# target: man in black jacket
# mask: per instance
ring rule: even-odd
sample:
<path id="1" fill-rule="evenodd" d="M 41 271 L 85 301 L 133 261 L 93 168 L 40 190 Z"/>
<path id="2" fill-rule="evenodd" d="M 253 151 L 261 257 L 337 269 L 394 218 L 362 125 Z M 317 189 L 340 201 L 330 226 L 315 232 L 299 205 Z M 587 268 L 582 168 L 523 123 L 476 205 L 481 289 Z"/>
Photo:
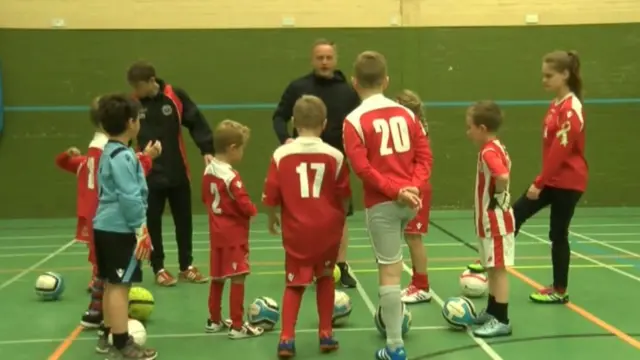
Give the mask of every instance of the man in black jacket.
<path id="1" fill-rule="evenodd" d="M 327 125 L 321 137 L 324 141 L 344 153 L 342 137 L 342 130 L 343 122 L 347 115 L 360 104 L 360 99 L 341 71 L 336 69 L 337 63 L 336 49 L 333 42 L 322 39 L 315 42 L 312 48 L 312 61 L 313 71 L 306 75 L 291 82 L 284 92 L 273 116 L 273 127 L 281 143 L 287 143 L 297 136 L 295 128 L 292 135 L 289 135 L 288 124 L 292 117 L 293 104 L 303 95 L 314 95 L 322 99 L 327 108 Z M 341 284 L 345 287 L 356 287 L 356 281 L 349 272 L 346 260 L 346 252 L 348 244 L 348 231 L 345 223 L 342 243 L 337 263 L 341 271 Z M 352 215 L 353 211 L 351 205 L 347 216 Z"/>
<path id="2" fill-rule="evenodd" d="M 143 112 L 140 118 L 141 127 L 137 139 L 137 144 L 142 147 L 150 141 L 161 141 L 163 148 L 163 154 L 154 160 L 151 172 L 147 178 L 149 190 L 147 216 L 147 226 L 154 247 L 151 259 L 151 264 L 156 277 L 156 283 L 162 286 L 174 286 L 178 280 L 166 270 L 162 236 L 162 217 L 168 200 L 175 227 L 175 234 L 178 247 L 179 273 L 180 280 L 195 283 L 203 283 L 209 280 L 193 266 L 192 247 L 192 237 L 193 233 L 190 176 L 182 133 L 182 126 L 187 128 L 207 163 L 213 158 L 213 139 L 212 132 L 203 115 L 184 90 L 172 86 L 157 77 L 155 69 L 151 64 L 144 62 L 137 62 L 130 67 L 127 74 L 128 81 L 143 107 Z"/>

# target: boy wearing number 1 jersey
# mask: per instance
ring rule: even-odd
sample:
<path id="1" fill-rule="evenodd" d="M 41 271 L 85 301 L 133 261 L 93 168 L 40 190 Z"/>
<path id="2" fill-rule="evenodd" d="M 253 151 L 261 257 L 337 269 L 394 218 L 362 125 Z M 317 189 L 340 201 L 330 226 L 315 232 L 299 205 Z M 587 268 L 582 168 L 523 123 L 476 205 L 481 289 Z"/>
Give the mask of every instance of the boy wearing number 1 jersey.
<path id="1" fill-rule="evenodd" d="M 298 99 L 293 108 L 293 121 L 299 136 L 295 140 L 279 147 L 273 154 L 263 192 L 263 202 L 267 207 L 270 234 L 278 234 L 281 226 L 283 247 L 285 251 L 285 276 L 286 286 L 282 302 L 281 331 L 277 352 L 278 358 L 290 358 L 295 356 L 295 327 L 305 288 L 316 280 L 316 297 L 319 320 L 318 336 L 320 351 L 326 353 L 337 350 L 339 345 L 333 337 L 332 325 L 335 291 L 335 283 L 332 275 L 339 252 L 345 221 L 345 216 L 351 194 L 347 164 L 343 154 L 338 150 L 322 141 L 320 136 L 326 124 L 327 108 L 318 97 L 306 95 Z M 280 207 L 280 217 L 276 213 L 276 207 Z"/>
<path id="2" fill-rule="evenodd" d="M 257 209 L 250 199 L 238 172 L 231 166 L 241 161 L 249 136 L 249 128 L 233 120 L 223 120 L 214 131 L 214 158 L 205 169 L 202 184 L 202 199 L 207 207 L 208 212 L 210 239 L 210 275 L 212 279 L 208 301 L 209 315 L 205 328 L 206 332 L 219 332 L 227 329 L 230 339 L 243 339 L 262 335 L 263 329 L 251 326 L 243 321 L 244 309 L 245 278 L 250 273 L 249 258 L 249 235 L 251 218 L 257 214 Z M 231 320 L 222 319 L 221 306 L 224 286 L 227 279 L 230 280 L 229 309 Z"/>
<path id="3" fill-rule="evenodd" d="M 101 281 L 96 278 L 96 265 L 95 252 L 93 244 L 93 229 L 92 222 L 95 215 L 98 203 L 98 197 L 96 177 L 99 161 L 108 138 L 100 129 L 99 122 L 97 116 L 99 98 L 95 98 L 91 105 L 90 112 L 91 121 L 96 130 L 86 155 L 82 155 L 78 149 L 73 147 L 58 155 L 55 160 L 57 167 L 77 175 L 77 201 L 76 210 L 77 214 L 76 241 L 87 244 L 89 251 L 88 260 L 92 267 L 92 279 L 87 290 L 91 293 L 91 301 L 88 309 L 82 317 L 81 324 L 87 328 L 98 328 L 102 320 L 102 303 L 103 285 Z M 153 146 L 148 146 L 144 153 L 137 154 L 146 175 L 150 171 L 153 157 L 157 156 L 160 150 L 160 144 Z"/>

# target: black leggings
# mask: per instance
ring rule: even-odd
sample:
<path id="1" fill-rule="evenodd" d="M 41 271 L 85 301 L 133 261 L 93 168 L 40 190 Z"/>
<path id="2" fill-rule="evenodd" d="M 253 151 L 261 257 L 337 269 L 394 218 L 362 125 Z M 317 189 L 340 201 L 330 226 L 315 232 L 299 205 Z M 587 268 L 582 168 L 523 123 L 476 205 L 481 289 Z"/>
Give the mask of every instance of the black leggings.
<path id="1" fill-rule="evenodd" d="M 552 247 L 553 283 L 554 288 L 564 291 L 568 286 L 568 279 L 570 260 L 569 227 L 577 204 L 582 195 L 579 191 L 549 187 L 545 187 L 541 190 L 538 200 L 531 200 L 526 197 L 526 193 L 521 196 L 513 206 L 514 215 L 516 224 L 516 236 L 522 225 L 530 218 L 545 207 L 550 206 L 550 224 L 549 237 Z"/>

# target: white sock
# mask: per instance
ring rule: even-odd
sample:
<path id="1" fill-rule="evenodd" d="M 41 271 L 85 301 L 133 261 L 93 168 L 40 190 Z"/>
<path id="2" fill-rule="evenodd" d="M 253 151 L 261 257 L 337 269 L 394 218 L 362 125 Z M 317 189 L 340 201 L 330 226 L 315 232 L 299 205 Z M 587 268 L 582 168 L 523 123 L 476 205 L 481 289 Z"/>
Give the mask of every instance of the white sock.
<path id="1" fill-rule="evenodd" d="M 401 291 L 399 285 L 391 285 L 387 286 L 381 286 L 379 289 L 380 300 L 379 298 L 382 314 L 382 319 L 386 326 L 386 338 L 389 349 L 393 351 L 399 347 L 405 346 L 402 337 L 403 307 L 401 300 Z"/>

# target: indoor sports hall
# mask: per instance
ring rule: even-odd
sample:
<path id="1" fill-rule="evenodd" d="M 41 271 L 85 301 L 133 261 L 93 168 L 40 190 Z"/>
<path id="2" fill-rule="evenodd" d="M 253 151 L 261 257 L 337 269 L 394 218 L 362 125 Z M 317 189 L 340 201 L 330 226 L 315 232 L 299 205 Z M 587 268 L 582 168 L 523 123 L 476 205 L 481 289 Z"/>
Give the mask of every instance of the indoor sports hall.
<path id="1" fill-rule="evenodd" d="M 638 135 L 640 131 L 640 6 L 639 0 L 455 0 L 91 0 L 1 0 L 0 5 L 0 360 L 103 360 L 94 352 L 96 333 L 77 327 L 90 299 L 86 289 L 91 273 L 85 245 L 71 243 L 76 227 L 76 177 L 55 167 L 55 156 L 74 146 L 85 152 L 94 131 L 89 121 L 89 105 L 94 97 L 111 92 L 131 92 L 125 71 L 137 59 L 151 61 L 162 79 L 187 91 L 212 127 L 227 118 L 251 127 L 251 139 L 237 168 L 253 201 L 259 204 L 271 155 L 278 143 L 271 117 L 288 83 L 311 72 L 311 47 L 320 38 L 336 43 L 337 67 L 349 80 L 354 59 L 362 51 L 375 50 L 386 56 L 390 81 L 387 96 L 393 97 L 405 88 L 417 92 L 424 102 L 434 160 L 431 224 L 425 240 L 433 302 L 410 306 L 412 326 L 405 340 L 410 360 L 551 360 L 640 359 L 640 200 Z M 506 117 L 500 135 L 513 163 L 510 188 L 513 201 L 528 188 L 540 170 L 542 122 L 553 98 L 542 86 L 541 59 L 554 49 L 580 53 L 590 182 L 571 225 L 570 304 L 538 305 L 527 299 L 533 290 L 550 284 L 552 276 L 548 235 L 549 211 L 543 211 L 526 223 L 516 242 L 516 266 L 510 271 L 512 336 L 483 341 L 464 331 L 452 331 L 442 316 L 443 301 L 460 294 L 459 275 L 478 257 L 472 212 L 478 149 L 466 137 L 465 110 L 477 100 L 490 99 L 499 103 Z M 223 334 L 205 334 L 209 285 L 181 284 L 174 288 L 156 286 L 149 266 L 145 266 L 143 286 L 153 294 L 156 306 L 147 325 L 148 341 L 162 360 L 275 359 L 279 327 L 260 338 L 232 341 Z M 300 314 L 296 342 L 299 359 L 368 360 L 384 342 L 374 324 L 378 293 L 376 266 L 365 228 L 361 183 L 352 177 L 356 214 L 348 220 L 350 243 L 347 258 L 360 287 L 342 290 L 350 296 L 353 308 L 347 325 L 335 331 L 341 347 L 337 354 L 320 355 L 317 344 L 317 320 L 313 288 L 307 293 Z M 253 221 L 250 241 L 252 274 L 246 287 L 246 307 L 257 297 L 266 296 L 281 302 L 284 280 L 281 240 L 269 235 L 263 214 Z M 204 161 L 187 130 L 183 130 L 191 172 L 195 266 L 208 273 L 209 251 L 207 220 L 200 192 Z M 59 301 L 41 302 L 34 290 L 37 277 L 48 271 L 60 273 L 67 287 Z M 174 230 L 167 208 L 163 228 L 168 271 L 178 272 Z M 404 282 L 409 282 L 411 266 L 406 250 Z M 485 306 L 487 297 L 473 299 L 478 311 Z"/>
<path id="2" fill-rule="evenodd" d="M 611 357 L 622 359 L 636 359 L 640 350 L 640 326 L 632 304 L 640 294 L 640 240 L 640 209 L 581 209 L 572 230 L 571 304 L 542 306 L 530 303 L 527 298 L 530 291 L 550 280 L 549 246 L 546 240 L 547 233 L 546 214 L 542 214 L 526 226 L 517 241 L 517 265 L 512 272 L 511 318 L 514 324 L 514 335 L 509 338 L 485 341 L 472 338 L 465 332 L 451 331 L 441 316 L 442 299 L 459 294 L 458 277 L 468 263 L 476 259 L 472 224 L 467 211 L 439 211 L 434 214 L 426 242 L 429 254 L 429 268 L 434 300 L 430 303 L 410 306 L 414 323 L 405 340 L 412 359 L 501 359 L 534 360 L 545 354 L 545 359 L 565 359 L 569 353 L 572 358 L 592 359 Z M 0 233 L 0 286 L 3 320 L 0 324 L 0 359 L 89 359 L 99 357 L 93 353 L 95 333 L 78 331 L 78 318 L 87 301 L 85 290 L 88 272 L 85 247 L 68 243 L 68 228 L 73 223 L 65 220 L 47 221 L 3 221 Z M 156 347 L 163 359 L 205 359 L 242 356 L 251 359 L 274 359 L 277 341 L 277 330 L 260 338 L 232 341 L 221 335 L 204 334 L 203 328 L 207 313 L 208 285 L 184 285 L 174 288 L 158 288 L 148 278 L 144 286 L 154 293 L 156 306 L 148 325 L 149 343 Z M 298 356 L 305 359 L 367 359 L 382 341 L 374 326 L 373 313 L 377 304 L 377 274 L 362 216 L 360 212 L 350 222 L 351 251 L 350 264 L 361 286 L 347 291 L 353 302 L 353 312 L 346 327 L 336 330 L 342 347 L 335 355 L 320 355 L 317 349 L 315 295 L 307 293 L 300 315 L 297 340 Z M 268 295 L 279 300 L 284 279 L 281 247 L 278 239 L 267 234 L 265 220 L 259 217 L 253 226 L 251 252 L 253 271 L 247 286 L 247 299 Z M 43 271 L 55 271 L 63 274 L 68 285 L 62 301 L 41 304 L 32 294 L 34 278 Z M 208 251 L 208 236 L 204 217 L 197 217 L 195 238 L 196 257 L 205 267 Z M 486 301 L 485 297 L 474 301 L 479 309 Z M 169 254 L 175 254 L 175 245 L 169 245 Z M 171 244 L 172 234 L 167 232 L 167 243 Z"/>

